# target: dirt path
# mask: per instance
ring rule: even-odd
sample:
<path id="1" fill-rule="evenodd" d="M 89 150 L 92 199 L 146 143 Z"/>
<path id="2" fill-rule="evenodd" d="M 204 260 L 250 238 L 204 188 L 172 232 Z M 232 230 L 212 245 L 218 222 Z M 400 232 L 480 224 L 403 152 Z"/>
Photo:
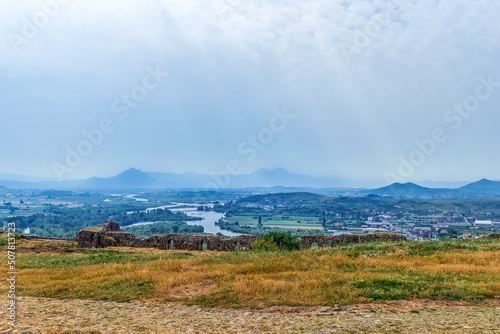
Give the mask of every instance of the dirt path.
<path id="1" fill-rule="evenodd" d="M 320 310 L 320 308 L 294 309 L 270 309 L 265 312 L 257 311 L 243 311 L 212 309 L 203 309 L 174 304 L 151 304 L 117 303 L 76 300 L 55 300 L 27 297 L 18 299 L 18 326 L 14 330 L 6 323 L 6 298 L 0 298 L 1 311 L 0 333 L 183 333 L 367 333 L 493 333 L 500 333 L 500 305 L 495 302 L 478 306 L 473 306 L 462 304 L 448 304 L 404 302 L 387 305 L 362 305 L 350 308 Z M 400 308 L 405 311 L 395 311 Z"/>

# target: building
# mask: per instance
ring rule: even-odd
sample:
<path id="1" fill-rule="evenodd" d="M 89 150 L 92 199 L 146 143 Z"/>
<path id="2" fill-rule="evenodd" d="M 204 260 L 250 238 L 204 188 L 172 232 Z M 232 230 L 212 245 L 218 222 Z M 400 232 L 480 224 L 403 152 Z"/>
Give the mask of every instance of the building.
<path id="1" fill-rule="evenodd" d="M 493 227 L 493 224 L 491 220 L 477 220 L 474 222 L 474 226 L 477 228 L 489 228 Z"/>

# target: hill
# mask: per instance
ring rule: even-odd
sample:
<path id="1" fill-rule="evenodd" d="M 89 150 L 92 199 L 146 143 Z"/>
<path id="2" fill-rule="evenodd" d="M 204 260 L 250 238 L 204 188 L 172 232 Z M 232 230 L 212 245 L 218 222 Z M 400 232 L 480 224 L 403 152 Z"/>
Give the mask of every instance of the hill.
<path id="1" fill-rule="evenodd" d="M 132 188 L 130 189 L 154 188 L 158 184 L 157 181 L 152 178 L 138 169 L 131 168 L 115 176 L 107 178 L 98 178 L 96 177 L 87 179 L 80 182 L 76 185 L 76 188 L 85 189 L 123 189 Z"/>
<path id="2" fill-rule="evenodd" d="M 213 190 L 228 189 L 283 187 L 334 187 L 345 182 L 339 179 L 326 179 L 316 178 L 305 175 L 291 173 L 282 168 L 270 169 L 260 169 L 250 174 L 232 175 L 225 173 L 218 175 L 208 175 L 189 172 L 181 174 L 169 173 L 158 173 L 145 172 L 135 168 L 131 168 L 118 175 L 106 178 L 93 177 L 88 179 L 80 180 L 31 182 L 0 179 L 0 185 L 7 186 L 18 189 L 57 189 L 90 190 L 131 189 L 145 190 L 150 189 L 209 189 Z"/>
<path id="3" fill-rule="evenodd" d="M 500 181 L 494 181 L 486 179 L 482 179 L 482 180 L 466 185 L 458 189 L 461 193 L 465 195 L 480 196 L 500 196 Z"/>
<path id="4" fill-rule="evenodd" d="M 385 196 L 405 198 L 426 198 L 441 197 L 446 194 L 450 194 L 454 191 L 450 189 L 440 189 L 423 187 L 413 183 L 394 183 L 385 187 L 369 190 L 362 191 L 360 193 L 373 194 L 381 196 Z"/>
<path id="5" fill-rule="evenodd" d="M 135 168 L 131 168 L 115 176 L 104 178 L 94 177 L 81 180 L 29 182 L 9 179 L 0 181 L 0 185 L 12 189 L 23 189 L 82 190 L 103 191 L 120 190 L 143 191 L 165 189 L 216 190 L 243 190 L 250 192 L 272 193 L 277 191 L 294 193 L 301 192 L 311 192 L 332 195 L 355 196 L 364 196 L 370 194 L 398 198 L 453 198 L 487 196 L 500 196 L 500 181 L 493 181 L 485 179 L 456 188 L 431 188 L 418 185 L 414 183 L 396 183 L 383 187 L 374 189 L 338 188 L 349 181 L 342 179 L 325 179 L 291 173 L 282 168 L 269 169 L 260 169 L 250 174 L 238 175 L 221 174 L 217 175 L 209 175 L 194 173 L 177 174 L 173 173 L 145 172 Z M 446 184 L 458 184 L 449 182 Z"/>
<path id="6" fill-rule="evenodd" d="M 425 187 L 412 183 L 395 183 L 385 187 L 369 190 L 363 190 L 359 193 L 366 194 L 375 194 L 381 196 L 386 196 L 402 198 L 457 198 L 466 197 L 489 196 L 500 196 L 500 182 L 485 179 L 457 188 L 431 188 Z"/>

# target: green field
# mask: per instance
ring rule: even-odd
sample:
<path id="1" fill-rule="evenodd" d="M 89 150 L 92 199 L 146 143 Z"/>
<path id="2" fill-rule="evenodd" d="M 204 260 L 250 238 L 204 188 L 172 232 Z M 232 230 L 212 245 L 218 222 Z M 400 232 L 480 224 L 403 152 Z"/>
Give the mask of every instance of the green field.
<path id="1" fill-rule="evenodd" d="M 306 216 L 290 216 L 276 215 L 268 218 L 267 217 L 267 221 L 264 217 L 262 222 L 264 226 L 282 226 L 288 228 L 319 228 L 323 228 L 318 217 Z M 258 222 L 258 217 L 253 214 L 240 214 L 242 215 L 237 215 L 224 219 L 231 223 L 238 222 L 240 226 L 257 226 Z M 319 222 L 315 224 L 307 222 Z"/>
<path id="2" fill-rule="evenodd" d="M 43 213 L 44 207 L 40 205 L 41 206 L 29 206 L 29 208 L 28 208 L 24 206 L 14 206 L 12 207 L 16 209 L 13 214 L 9 209 L 0 209 L 0 219 L 2 219 L 14 216 L 27 216 L 40 213 Z"/>

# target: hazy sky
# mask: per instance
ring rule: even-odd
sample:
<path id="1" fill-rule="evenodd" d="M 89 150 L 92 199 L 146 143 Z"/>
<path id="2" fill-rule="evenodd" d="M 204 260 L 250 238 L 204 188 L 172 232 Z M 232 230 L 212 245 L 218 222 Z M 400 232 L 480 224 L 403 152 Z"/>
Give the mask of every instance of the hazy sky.
<path id="1" fill-rule="evenodd" d="M 1 85 L 0 172 L 72 179 L 93 176 L 111 176 L 133 166 L 148 171 L 213 173 L 230 169 L 245 174 L 260 168 L 284 167 L 291 172 L 385 182 L 395 178 L 408 181 L 429 180 L 474 180 L 484 177 L 500 179 L 498 146 L 500 139 L 500 2 L 488 0 L 405 1 L 285 0 L 276 1 L 214 0 L 58 0 L 4 0 L 0 2 L 0 75 Z"/>

